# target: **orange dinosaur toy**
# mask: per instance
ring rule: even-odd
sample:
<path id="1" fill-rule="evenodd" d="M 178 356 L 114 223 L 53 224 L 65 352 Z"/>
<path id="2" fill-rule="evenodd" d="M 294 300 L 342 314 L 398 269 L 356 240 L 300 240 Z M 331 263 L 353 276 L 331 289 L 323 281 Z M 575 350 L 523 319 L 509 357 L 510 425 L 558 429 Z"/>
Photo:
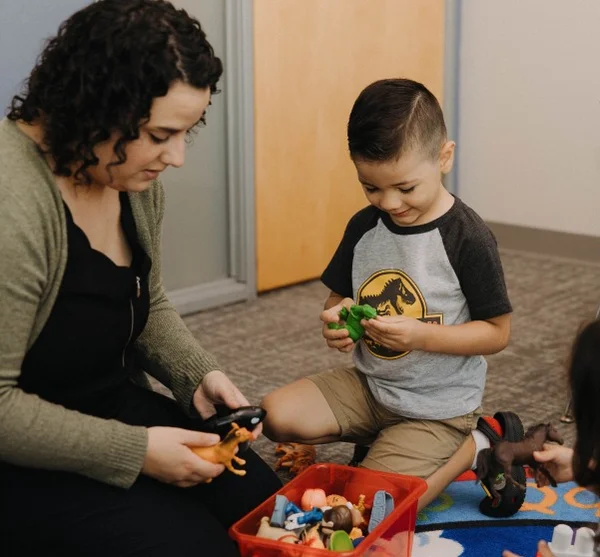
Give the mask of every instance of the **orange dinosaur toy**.
<path id="1" fill-rule="evenodd" d="M 295 443 L 279 443 L 275 450 L 275 455 L 282 455 L 277 461 L 275 465 L 275 470 L 282 468 L 288 468 L 291 475 L 296 475 L 304 470 L 311 465 L 315 463 L 316 459 L 316 451 L 314 446 L 310 445 Z"/>
<path id="2" fill-rule="evenodd" d="M 235 455 L 235 449 L 239 444 L 252 439 L 252 433 L 245 428 L 240 428 L 236 423 L 232 422 L 232 428 L 222 440 L 218 444 L 206 447 L 190 447 L 193 452 L 204 459 L 211 462 L 219 464 L 224 464 L 226 468 L 236 475 L 243 476 L 247 474 L 246 470 L 237 469 L 233 467 L 233 460 L 240 465 L 244 465 L 247 461 Z M 210 483 L 213 478 L 208 478 L 205 483 Z"/>

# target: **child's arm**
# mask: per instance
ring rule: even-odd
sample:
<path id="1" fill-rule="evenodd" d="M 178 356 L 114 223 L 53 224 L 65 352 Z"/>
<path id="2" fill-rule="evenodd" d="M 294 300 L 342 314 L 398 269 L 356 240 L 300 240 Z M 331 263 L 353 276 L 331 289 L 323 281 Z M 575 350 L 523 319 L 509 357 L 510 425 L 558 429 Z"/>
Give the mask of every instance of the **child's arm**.
<path id="1" fill-rule="evenodd" d="M 479 355 L 492 354 L 500 351 L 507 346 L 510 334 L 511 314 L 506 314 L 486 320 L 478 320 L 456 325 L 436 325 L 424 323 L 416 319 L 402 316 L 380 316 L 375 319 L 361 321 L 367 335 L 375 341 L 391 349 L 398 351 L 418 350 L 457 355 Z"/>

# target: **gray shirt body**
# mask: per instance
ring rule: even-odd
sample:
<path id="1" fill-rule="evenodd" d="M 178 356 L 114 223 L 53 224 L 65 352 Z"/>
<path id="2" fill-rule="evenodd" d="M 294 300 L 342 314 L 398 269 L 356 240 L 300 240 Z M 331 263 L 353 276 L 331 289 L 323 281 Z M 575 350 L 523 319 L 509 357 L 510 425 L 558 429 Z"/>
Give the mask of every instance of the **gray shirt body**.
<path id="1" fill-rule="evenodd" d="M 358 304 L 367 303 L 376 308 L 379 315 L 403 315 L 424 321 L 433 326 L 462 324 L 474 320 L 484 320 L 511 312 L 496 242 L 490 230 L 476 213 L 457 198 L 449 212 L 432 222 L 412 227 L 402 227 L 395 224 L 387 214 L 371 206 L 362 210 L 351 219 L 338 249 L 322 277 L 324 284 L 339 295 L 352 297 Z M 419 419 L 444 419 L 466 414 L 480 406 L 484 389 L 487 365 L 483 356 L 461 356 L 419 351 L 395 352 L 366 338 L 358 342 L 353 356 L 357 369 L 364 374 L 375 399 L 385 407 L 402 416 Z"/>

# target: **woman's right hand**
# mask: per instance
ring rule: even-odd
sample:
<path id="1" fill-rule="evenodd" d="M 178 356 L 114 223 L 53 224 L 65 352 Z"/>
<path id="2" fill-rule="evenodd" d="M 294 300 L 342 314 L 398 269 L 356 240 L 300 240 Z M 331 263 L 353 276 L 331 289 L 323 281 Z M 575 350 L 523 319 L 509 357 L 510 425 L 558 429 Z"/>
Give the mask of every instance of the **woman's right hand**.
<path id="1" fill-rule="evenodd" d="M 572 467 L 573 455 L 573 449 L 559 445 L 553 444 L 544 444 L 543 450 L 534 452 L 534 457 L 537 462 L 544 465 L 548 471 L 556 481 L 557 483 L 561 483 L 574 480 Z"/>
<path id="2" fill-rule="evenodd" d="M 190 448 L 194 446 L 209 446 L 217 444 L 220 439 L 218 435 L 171 427 L 156 426 L 148 428 L 148 446 L 142 469 L 142 473 L 163 482 L 181 487 L 191 487 L 221 474 L 224 470 L 224 466 L 206 461 L 195 454 Z"/>
<path id="3" fill-rule="evenodd" d="M 343 298 L 339 303 L 325 310 L 321 313 L 320 318 L 323 323 L 323 328 L 322 333 L 329 347 L 336 349 L 342 352 L 351 352 L 354 347 L 354 341 L 349 337 L 349 333 L 347 329 L 328 329 L 328 323 L 340 323 L 339 313 L 344 306 L 349 309 L 355 302 L 350 298 Z"/>

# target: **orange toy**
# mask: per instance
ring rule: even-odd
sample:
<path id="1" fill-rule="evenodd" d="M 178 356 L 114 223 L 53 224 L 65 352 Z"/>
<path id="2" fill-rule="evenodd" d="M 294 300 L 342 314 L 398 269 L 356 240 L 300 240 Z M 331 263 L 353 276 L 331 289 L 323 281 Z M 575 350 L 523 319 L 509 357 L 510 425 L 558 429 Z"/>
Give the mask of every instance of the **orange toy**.
<path id="1" fill-rule="evenodd" d="M 275 450 L 275 455 L 281 455 L 275 466 L 275 470 L 282 468 L 288 468 L 291 475 L 296 475 L 315 463 L 316 459 L 316 451 L 314 446 L 310 445 L 295 443 L 279 443 Z"/>
<path id="2" fill-rule="evenodd" d="M 244 465 L 246 461 L 236 456 L 235 453 L 236 447 L 241 443 L 248 441 L 252 439 L 252 433 L 245 428 L 240 428 L 236 423 L 232 422 L 232 428 L 222 440 L 216 445 L 205 447 L 190 447 L 195 454 L 208 461 L 218 464 L 224 464 L 227 469 L 238 476 L 242 476 L 246 475 L 246 470 L 237 469 L 233 467 L 233 460 L 240 465 Z M 213 478 L 208 478 L 205 483 L 210 483 Z"/>
<path id="3" fill-rule="evenodd" d="M 311 510 L 314 507 L 318 507 L 318 508 L 326 506 L 326 495 L 324 490 L 319 488 L 312 489 L 308 489 L 303 493 L 300 506 L 302 510 L 307 511 Z"/>

